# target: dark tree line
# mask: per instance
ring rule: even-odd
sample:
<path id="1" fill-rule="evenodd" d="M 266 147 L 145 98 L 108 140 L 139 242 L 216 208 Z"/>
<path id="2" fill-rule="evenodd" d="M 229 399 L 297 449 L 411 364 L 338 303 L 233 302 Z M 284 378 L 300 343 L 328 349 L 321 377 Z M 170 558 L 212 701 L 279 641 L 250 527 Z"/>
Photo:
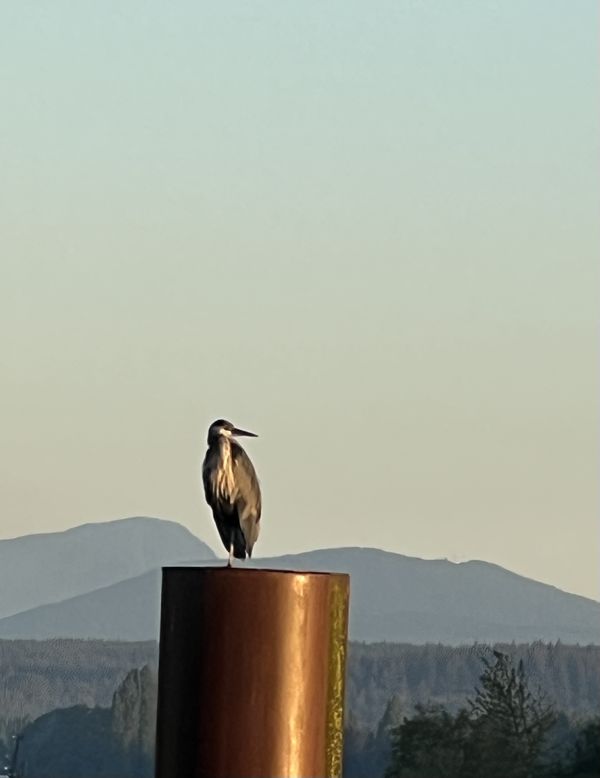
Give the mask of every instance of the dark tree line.
<path id="1" fill-rule="evenodd" d="M 345 778 L 514 778 L 560 778 L 568 776 L 600 776 L 600 716 L 581 723 L 573 722 L 564 714 L 558 714 L 544 692 L 532 684 L 526 673 L 524 663 L 496 650 L 490 656 L 482 655 L 483 671 L 476 686 L 458 709 L 451 711 L 441 704 L 417 704 L 411 716 L 399 715 L 399 702 L 391 701 L 376 731 L 361 739 L 350 720 L 346 733 Z"/>

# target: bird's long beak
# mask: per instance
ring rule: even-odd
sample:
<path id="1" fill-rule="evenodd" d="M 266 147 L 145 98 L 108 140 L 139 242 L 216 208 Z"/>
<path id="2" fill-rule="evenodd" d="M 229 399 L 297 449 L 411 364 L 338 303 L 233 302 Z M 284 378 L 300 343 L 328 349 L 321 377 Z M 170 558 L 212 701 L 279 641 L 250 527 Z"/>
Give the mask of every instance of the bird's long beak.
<path id="1" fill-rule="evenodd" d="M 232 434 L 238 436 L 258 437 L 256 434 L 251 432 L 236 428 L 232 429 Z"/>

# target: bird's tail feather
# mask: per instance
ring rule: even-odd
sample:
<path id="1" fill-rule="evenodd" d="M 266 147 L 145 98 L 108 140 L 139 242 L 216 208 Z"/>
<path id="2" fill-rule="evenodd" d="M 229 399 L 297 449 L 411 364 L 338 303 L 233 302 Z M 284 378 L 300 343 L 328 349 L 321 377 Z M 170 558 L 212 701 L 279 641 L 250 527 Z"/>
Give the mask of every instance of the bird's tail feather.
<path id="1" fill-rule="evenodd" d="M 244 536 L 241 529 L 237 528 L 234 532 L 233 541 L 233 554 L 235 558 L 242 559 L 246 559 L 246 544 Z"/>
<path id="2" fill-rule="evenodd" d="M 252 550 L 259 534 L 259 521 L 253 515 L 244 519 L 240 522 L 245 541 L 246 551 L 249 558 L 252 556 Z"/>

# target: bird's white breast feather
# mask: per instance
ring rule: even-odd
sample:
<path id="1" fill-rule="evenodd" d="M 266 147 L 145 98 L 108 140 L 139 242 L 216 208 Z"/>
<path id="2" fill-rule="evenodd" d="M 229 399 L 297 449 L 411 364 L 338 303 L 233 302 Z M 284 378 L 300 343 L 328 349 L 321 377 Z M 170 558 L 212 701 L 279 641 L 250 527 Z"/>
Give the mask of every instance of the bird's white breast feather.
<path id="1" fill-rule="evenodd" d="M 219 498 L 229 502 L 233 502 L 236 496 L 236 487 L 233 472 L 233 462 L 231 454 L 231 445 L 228 439 L 224 437 L 220 442 L 220 458 L 219 465 L 216 469 L 216 491 Z"/>

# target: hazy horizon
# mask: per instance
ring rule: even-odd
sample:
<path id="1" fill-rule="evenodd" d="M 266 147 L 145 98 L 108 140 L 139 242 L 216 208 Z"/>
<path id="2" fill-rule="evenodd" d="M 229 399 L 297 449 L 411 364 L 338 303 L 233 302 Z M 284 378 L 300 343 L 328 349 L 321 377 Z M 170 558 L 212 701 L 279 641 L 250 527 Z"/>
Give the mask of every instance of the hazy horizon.
<path id="1" fill-rule="evenodd" d="M 599 165 L 597 2 L 407 0 L 370 6 L 356 0 L 318 4 L 166 3 L 158 1 L 55 3 L 0 6 L 3 126 L 0 134 L 2 267 L 0 321 L 4 330 L 0 537 L 11 537 L 141 514 L 178 521 L 222 553 L 199 478 L 208 424 L 223 416 L 261 436 L 244 444 L 257 469 L 264 493 L 264 514 L 256 554 L 262 557 L 328 546 L 363 545 L 426 558 L 481 559 L 566 590 L 599 600 L 597 329 Z"/>

